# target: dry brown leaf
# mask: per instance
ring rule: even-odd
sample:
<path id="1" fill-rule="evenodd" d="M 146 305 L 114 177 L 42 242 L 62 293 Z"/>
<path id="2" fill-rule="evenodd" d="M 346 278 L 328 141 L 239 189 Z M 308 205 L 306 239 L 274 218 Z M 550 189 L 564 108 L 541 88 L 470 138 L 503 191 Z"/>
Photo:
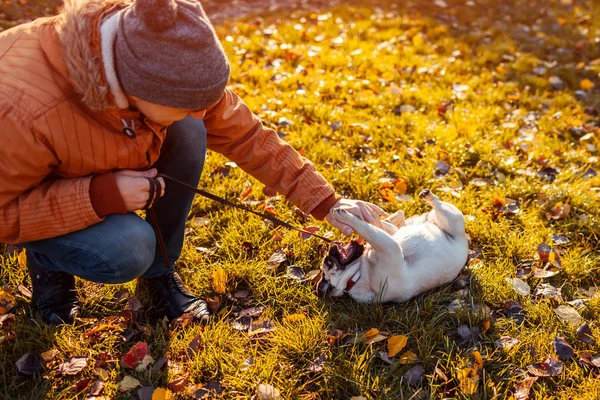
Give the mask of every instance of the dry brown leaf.
<path id="1" fill-rule="evenodd" d="M 14 296 L 8 292 L 4 290 L 0 290 L 0 315 L 3 315 L 8 313 L 14 308 L 16 304 L 16 300 Z"/>

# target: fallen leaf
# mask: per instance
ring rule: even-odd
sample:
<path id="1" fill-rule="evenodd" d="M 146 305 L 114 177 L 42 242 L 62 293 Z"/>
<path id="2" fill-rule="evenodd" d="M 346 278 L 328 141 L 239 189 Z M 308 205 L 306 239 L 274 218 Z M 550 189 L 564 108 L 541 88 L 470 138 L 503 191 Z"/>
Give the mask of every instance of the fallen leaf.
<path id="1" fill-rule="evenodd" d="M 42 359 L 39 355 L 34 353 L 29 352 L 16 361 L 17 374 L 21 376 L 31 376 L 35 374 L 39 373 L 43 371 Z"/>
<path id="2" fill-rule="evenodd" d="M 459 388 L 464 394 L 469 395 L 473 395 L 477 390 L 478 385 L 479 381 L 479 376 L 476 370 L 472 368 L 464 368 L 458 371 L 457 376 L 459 383 Z"/>
<path id="3" fill-rule="evenodd" d="M 186 394 L 194 399 L 200 399 L 210 397 L 216 397 L 217 394 L 222 393 L 223 389 L 220 383 L 215 381 L 211 381 L 204 385 L 200 384 L 195 385 L 191 387 L 186 390 Z"/>
<path id="4" fill-rule="evenodd" d="M 533 384 L 539 377 L 533 376 L 526 376 L 523 380 L 519 382 L 515 385 L 514 394 L 515 400 L 528 400 L 531 388 Z"/>
<path id="5" fill-rule="evenodd" d="M 408 189 L 408 180 L 403 177 L 399 177 L 394 180 L 393 185 L 394 183 L 394 190 L 396 194 L 403 195 L 407 193 Z"/>
<path id="6" fill-rule="evenodd" d="M 405 364 L 410 364 L 415 362 L 418 361 L 418 356 L 413 352 L 409 350 L 408 350 L 404 352 L 399 356 L 399 363 L 404 365 Z"/>
<path id="7" fill-rule="evenodd" d="M 152 395 L 152 400 L 171 400 L 175 398 L 172 392 L 168 389 L 160 388 L 160 387 L 155 389 Z"/>
<path id="8" fill-rule="evenodd" d="M 21 284 L 19 284 L 18 287 L 19 292 L 24 296 L 27 298 L 31 299 L 32 297 L 32 293 L 30 289 Z"/>
<path id="9" fill-rule="evenodd" d="M 14 296 L 8 292 L 4 290 L 0 290 L 0 315 L 3 315 L 8 313 L 12 310 L 13 310 L 16 305 L 16 300 Z"/>
<path id="10" fill-rule="evenodd" d="M 141 372 L 142 372 L 149 368 L 149 367 L 154 361 L 154 359 L 148 354 L 144 356 L 144 357 L 139 364 L 135 369 L 136 371 Z"/>
<path id="11" fill-rule="evenodd" d="M 562 302 L 563 300 L 560 290 L 550 284 L 542 283 L 536 289 L 535 296 L 543 296 L 544 298 L 557 300 L 555 301 Z"/>
<path id="12" fill-rule="evenodd" d="M 174 319 L 170 322 L 170 326 L 172 329 L 175 328 L 183 328 L 193 323 L 195 316 L 191 313 L 186 313 Z M 210 302 L 207 301 L 209 307 L 210 309 Z"/>
<path id="13" fill-rule="evenodd" d="M 412 386 L 418 386 L 421 382 L 422 381 L 424 376 L 425 370 L 421 365 L 417 364 L 409 369 L 403 376 L 403 380 L 404 379 Z"/>
<path id="14" fill-rule="evenodd" d="M 248 336 L 255 336 L 261 334 L 272 332 L 275 330 L 275 325 L 271 320 L 267 319 L 261 319 L 252 322 L 248 331 Z"/>
<path id="15" fill-rule="evenodd" d="M 316 233 L 319 232 L 320 228 L 315 226 L 307 226 L 302 228 L 304 231 L 312 233 Z M 300 238 L 307 240 L 314 236 L 313 235 L 303 232 L 298 232 Z"/>
<path id="16" fill-rule="evenodd" d="M 21 268 L 25 269 L 27 268 L 26 263 L 27 261 L 26 250 L 24 249 L 19 253 L 18 258 L 18 263 Z"/>
<path id="17" fill-rule="evenodd" d="M 170 382 L 167 386 L 167 388 L 171 391 L 175 393 L 181 392 L 184 390 L 188 383 L 189 376 L 187 374 Z"/>
<path id="18" fill-rule="evenodd" d="M 152 386 L 146 386 L 139 388 L 137 391 L 137 395 L 139 399 L 140 400 L 152 400 L 152 396 L 155 390 L 156 389 Z"/>
<path id="19" fill-rule="evenodd" d="M 479 336 L 480 332 L 478 327 L 470 327 L 464 324 L 459 326 L 457 331 L 458 337 L 457 343 L 459 347 L 464 348 L 468 348 L 473 346 L 479 343 Z"/>
<path id="20" fill-rule="evenodd" d="M 147 342 L 136 342 L 130 349 L 126 354 L 121 357 L 121 361 L 124 366 L 132 369 L 137 367 L 141 364 L 145 357 L 150 355 L 150 351 Z"/>
<path id="21" fill-rule="evenodd" d="M 268 265 L 274 268 L 280 267 L 278 266 L 286 261 L 286 256 L 284 251 L 282 250 L 278 250 L 270 256 L 269 260 L 267 261 Z"/>
<path id="22" fill-rule="evenodd" d="M 509 301 L 505 301 L 505 309 L 504 313 L 506 317 L 511 318 L 516 320 L 519 325 L 523 323 L 525 318 L 525 314 L 521 306 L 516 302 L 512 300 L 507 300 Z"/>
<path id="23" fill-rule="evenodd" d="M 85 378 L 78 380 L 75 385 L 75 393 L 78 394 L 87 388 L 91 382 L 91 378 Z"/>
<path id="24" fill-rule="evenodd" d="M 303 269 L 297 266 L 293 265 L 292 266 L 288 266 L 286 269 L 286 277 L 299 281 L 303 279 L 305 275 L 305 273 Z"/>
<path id="25" fill-rule="evenodd" d="M 577 330 L 577 335 L 580 340 L 588 344 L 593 345 L 597 342 L 596 341 L 594 337 L 591 329 L 587 322 L 584 322 Z"/>
<path id="26" fill-rule="evenodd" d="M 395 203 L 396 201 L 395 194 L 394 196 L 393 190 L 394 186 L 392 183 L 388 182 L 382 182 L 378 190 L 381 197 L 385 200 L 391 203 Z"/>
<path id="27" fill-rule="evenodd" d="M 198 334 L 193 338 L 188 346 L 187 350 L 187 354 L 190 359 L 193 359 L 195 355 L 199 352 L 201 343 L 202 342 L 202 338 L 200 334 Z"/>
<path id="28" fill-rule="evenodd" d="M 282 398 L 279 391 L 273 386 L 269 384 L 259 384 L 258 388 L 257 389 L 257 395 L 258 399 L 263 400 L 281 400 Z"/>
<path id="29" fill-rule="evenodd" d="M 141 386 L 141 383 L 136 379 L 131 376 L 128 375 L 124 377 L 124 378 L 119 384 L 119 390 L 122 392 L 127 392 L 139 386 Z"/>
<path id="30" fill-rule="evenodd" d="M 329 345 L 331 345 L 339 341 L 340 340 L 345 336 L 344 332 L 338 329 L 336 329 L 330 334 L 327 341 Z"/>
<path id="31" fill-rule="evenodd" d="M 81 372 L 82 369 L 86 367 L 87 363 L 87 357 L 83 356 L 75 356 L 77 357 L 72 357 L 66 360 L 61 364 L 59 365 L 58 370 L 59 373 L 65 375 L 75 375 Z"/>
<path id="32" fill-rule="evenodd" d="M 55 349 L 54 349 L 41 353 L 41 355 L 40 355 L 44 362 L 48 362 L 54 359 L 60 353 L 59 350 Z"/>
<path id="33" fill-rule="evenodd" d="M 571 208 L 569 204 L 567 203 L 557 202 L 554 207 L 552 207 L 550 211 L 546 213 L 546 216 L 548 220 L 552 219 L 557 220 L 563 219 L 567 217 L 570 213 Z"/>
<path id="34" fill-rule="evenodd" d="M 562 371 L 563 367 L 563 363 L 555 358 L 548 358 L 547 360 L 541 363 L 536 363 L 528 365 L 527 368 L 530 374 L 540 377 L 555 376 L 560 375 Z"/>
<path id="35" fill-rule="evenodd" d="M 576 325 L 581 324 L 582 318 L 578 312 L 571 306 L 562 305 L 554 309 L 555 314 L 564 321 L 572 324 Z"/>
<path id="36" fill-rule="evenodd" d="M 529 285 L 525 282 L 518 278 L 505 278 L 505 280 L 513 289 L 516 292 L 520 295 L 525 296 L 529 295 L 531 290 Z"/>
<path id="37" fill-rule="evenodd" d="M 495 342 L 496 346 L 505 350 L 509 349 L 516 345 L 516 344 L 521 343 L 519 339 L 508 336 L 500 336 L 500 338 Z"/>
<path id="38" fill-rule="evenodd" d="M 580 358 L 579 360 L 580 364 L 584 364 L 593 367 L 600 368 L 600 356 L 598 355 L 594 356 L 589 352 L 582 352 L 579 354 Z"/>
<path id="39" fill-rule="evenodd" d="M 384 340 L 387 339 L 388 335 L 387 333 L 381 332 L 377 329 L 375 328 L 371 328 L 371 329 L 363 334 L 359 339 L 361 341 L 367 344 L 371 344 L 379 342 Z"/>
<path id="40" fill-rule="evenodd" d="M 580 83 L 580 85 L 581 89 L 585 90 L 589 90 L 595 87 L 594 83 L 591 80 L 587 79 L 583 79 Z"/>
<path id="41" fill-rule="evenodd" d="M 559 245 L 561 245 L 566 244 L 570 242 L 569 238 L 567 236 L 560 234 L 553 234 L 552 233 L 551 238 L 554 244 Z"/>
<path id="42" fill-rule="evenodd" d="M 221 298 L 220 296 L 216 296 L 213 298 L 207 298 L 206 300 L 209 313 L 213 314 L 217 314 L 219 310 L 219 308 L 221 304 Z"/>
<path id="43" fill-rule="evenodd" d="M 435 176 L 438 180 L 439 179 L 445 176 L 450 172 L 451 166 L 447 163 L 443 161 L 439 161 L 436 163 L 435 170 Z"/>
<path id="44" fill-rule="evenodd" d="M 408 337 L 404 335 L 395 335 L 388 338 L 388 357 L 391 358 L 397 354 L 407 345 Z"/>
<path id="45" fill-rule="evenodd" d="M 244 309 L 243 309 L 239 312 L 239 316 L 242 317 L 257 317 L 261 315 L 263 313 L 264 309 L 263 307 L 252 307 Z"/>
<path id="46" fill-rule="evenodd" d="M 106 369 L 98 367 L 97 367 L 95 368 L 94 369 L 94 373 L 103 380 L 108 380 L 110 376 L 108 371 Z"/>
<path id="47" fill-rule="evenodd" d="M 104 387 L 104 382 L 98 379 L 93 382 L 91 386 L 89 386 L 87 393 L 90 396 L 99 396 L 102 391 Z"/>
<path id="48" fill-rule="evenodd" d="M 220 294 L 224 294 L 226 291 L 227 275 L 223 268 L 218 268 L 211 276 L 211 282 L 212 286 L 216 293 Z"/>
<path id="49" fill-rule="evenodd" d="M 557 355 L 561 360 L 565 361 L 572 357 L 574 350 L 564 337 L 556 337 L 553 342 L 553 346 Z"/>

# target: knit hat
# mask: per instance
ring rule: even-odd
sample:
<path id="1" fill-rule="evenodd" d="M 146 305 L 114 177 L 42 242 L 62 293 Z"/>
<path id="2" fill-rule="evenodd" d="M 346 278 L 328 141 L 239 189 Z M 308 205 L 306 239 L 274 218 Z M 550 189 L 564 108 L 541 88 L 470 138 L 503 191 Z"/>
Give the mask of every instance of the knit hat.
<path id="1" fill-rule="evenodd" d="M 218 101 L 223 94 L 230 74 L 230 65 L 214 30 L 199 1 L 195 0 L 135 0 L 134 4 L 123 11 L 117 30 L 114 49 L 116 71 L 123 90 L 127 93 L 149 102 L 177 108 L 198 110 L 204 109 Z"/>

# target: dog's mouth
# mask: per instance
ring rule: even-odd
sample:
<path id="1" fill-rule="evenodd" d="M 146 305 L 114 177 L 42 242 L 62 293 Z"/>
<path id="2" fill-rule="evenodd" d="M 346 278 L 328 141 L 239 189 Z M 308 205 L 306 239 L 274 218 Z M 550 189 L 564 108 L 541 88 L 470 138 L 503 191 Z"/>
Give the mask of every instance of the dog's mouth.
<path id="1" fill-rule="evenodd" d="M 345 245 L 340 242 L 335 242 L 330 245 L 328 256 L 329 257 L 333 258 L 342 269 L 356 260 L 363 254 L 364 250 L 364 246 L 358 242 L 355 238 Z"/>
<path id="2" fill-rule="evenodd" d="M 328 253 L 323 262 L 326 267 L 331 268 L 335 266 L 342 270 L 362 256 L 364 250 L 364 246 L 354 239 L 346 244 L 339 242 L 334 242 L 330 245 Z M 318 284 L 318 294 L 323 295 L 329 291 L 332 287 L 324 276 Z"/>

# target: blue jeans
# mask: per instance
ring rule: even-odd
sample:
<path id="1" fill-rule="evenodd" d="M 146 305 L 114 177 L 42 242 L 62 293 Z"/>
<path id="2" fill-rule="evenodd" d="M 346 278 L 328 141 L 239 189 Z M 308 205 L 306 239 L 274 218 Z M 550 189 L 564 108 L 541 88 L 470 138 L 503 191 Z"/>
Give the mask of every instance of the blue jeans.
<path id="1" fill-rule="evenodd" d="M 156 242 L 156 236 L 150 224 L 134 213 L 122 215 L 116 214 L 107 216 L 103 221 L 87 228 L 57 237 L 23 243 L 29 257 L 48 270 L 63 271 L 90 281 L 114 284 L 127 282 L 141 276 L 145 278 L 154 278 L 169 272 L 164 264 Z M 168 128 L 159 159 L 153 166 L 159 171 L 196 187 L 199 181 L 204 164 L 206 152 L 206 130 L 202 121 L 188 117 L 183 120 L 175 123 Z M 159 226 L 164 239 L 172 266 L 180 255 L 183 246 L 185 225 L 195 194 L 176 184 L 166 182 L 165 194 L 154 205 Z"/>

